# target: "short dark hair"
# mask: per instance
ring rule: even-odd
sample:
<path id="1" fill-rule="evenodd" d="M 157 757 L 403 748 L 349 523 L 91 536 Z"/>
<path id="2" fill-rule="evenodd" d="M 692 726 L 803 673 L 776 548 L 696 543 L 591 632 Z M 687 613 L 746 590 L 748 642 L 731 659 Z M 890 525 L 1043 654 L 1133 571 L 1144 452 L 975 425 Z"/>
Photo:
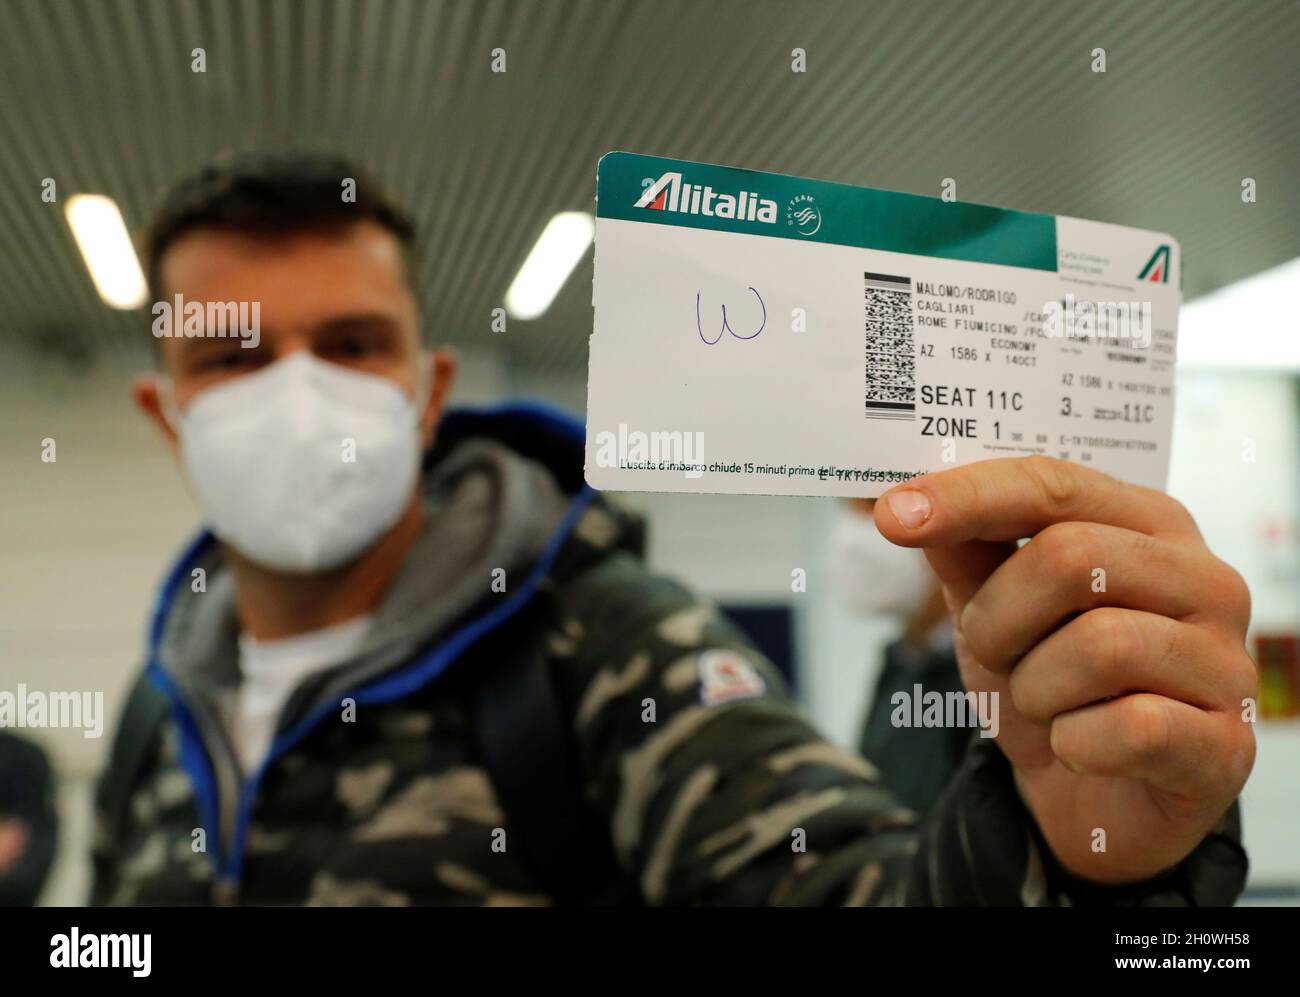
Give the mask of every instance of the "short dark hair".
<path id="1" fill-rule="evenodd" d="M 416 229 L 410 218 L 369 178 L 342 157 L 310 153 L 251 153 L 213 163 L 175 185 L 165 196 L 146 235 L 149 287 L 156 298 L 161 294 L 161 263 L 166 250 L 186 232 L 203 227 L 271 236 L 316 230 L 332 230 L 364 220 L 374 221 L 393 233 L 408 251 L 414 246 Z M 344 180 L 356 182 L 344 201 Z"/>

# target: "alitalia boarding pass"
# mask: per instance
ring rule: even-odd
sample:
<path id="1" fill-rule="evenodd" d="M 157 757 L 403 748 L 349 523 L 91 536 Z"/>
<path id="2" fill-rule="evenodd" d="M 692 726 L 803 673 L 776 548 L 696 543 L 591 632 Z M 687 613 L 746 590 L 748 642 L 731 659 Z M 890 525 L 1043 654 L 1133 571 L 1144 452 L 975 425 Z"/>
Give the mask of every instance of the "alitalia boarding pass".
<path id="1" fill-rule="evenodd" d="M 873 497 L 918 474 L 989 458 L 1043 454 L 1078 462 L 1128 481 L 1163 489 L 1169 460 L 1181 260 L 1180 246 L 1167 235 L 1108 224 L 614 151 L 598 163 L 593 335 L 590 340 L 586 454 L 586 481 L 599 489 Z"/>

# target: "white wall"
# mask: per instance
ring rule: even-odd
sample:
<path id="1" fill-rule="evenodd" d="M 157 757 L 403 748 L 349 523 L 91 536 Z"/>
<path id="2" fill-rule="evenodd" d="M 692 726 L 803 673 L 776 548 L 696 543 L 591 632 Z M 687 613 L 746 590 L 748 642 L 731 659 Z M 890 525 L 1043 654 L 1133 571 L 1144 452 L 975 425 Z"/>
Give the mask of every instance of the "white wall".
<path id="1" fill-rule="evenodd" d="M 1289 376 L 1248 373 L 1221 374 L 1187 373 L 1179 376 L 1175 436 L 1169 490 L 1192 511 L 1210 548 L 1242 574 L 1252 591 L 1251 639 L 1257 632 L 1300 632 L 1300 548 L 1296 542 L 1300 517 L 1300 407 L 1296 381 Z M 1257 763 L 1242 800 L 1246 846 L 1251 860 L 1252 886 L 1300 885 L 1300 788 L 1295 775 L 1300 756 L 1300 720 L 1262 720 L 1257 727 Z"/>
<path id="2" fill-rule="evenodd" d="M 0 510 L 0 687 L 13 692 L 20 681 L 35 690 L 100 692 L 104 698 L 104 736 L 87 740 L 78 729 L 30 730 L 23 732 L 45 746 L 63 781 L 58 796 L 62 828 L 58 860 L 46 893 L 46 902 L 77 903 L 86 891 L 90 780 L 108 749 L 122 697 L 141 657 L 147 610 L 158 575 L 194 525 L 194 508 L 159 438 L 131 406 L 125 371 L 85 379 L 9 361 L 0 366 L 0 425 Z M 44 439 L 55 441 L 55 462 L 41 460 Z"/>

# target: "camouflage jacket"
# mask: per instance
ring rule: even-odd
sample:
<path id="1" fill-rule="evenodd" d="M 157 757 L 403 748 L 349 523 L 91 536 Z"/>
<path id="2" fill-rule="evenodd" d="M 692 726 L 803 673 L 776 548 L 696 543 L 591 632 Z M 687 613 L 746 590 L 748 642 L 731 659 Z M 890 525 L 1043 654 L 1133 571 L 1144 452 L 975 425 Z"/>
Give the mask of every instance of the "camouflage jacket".
<path id="1" fill-rule="evenodd" d="M 1013 787 L 1008 764 L 993 743 L 976 738 L 947 792 L 924 823 L 890 797 L 869 761 L 827 743 L 801 716 L 774 669 L 717 610 L 677 583 L 650 575 L 640 560 L 641 524 L 636 517 L 586 488 L 581 479 L 581 426 L 541 407 L 515 407 L 447 417 L 427 463 L 433 522 L 456 520 L 457 534 L 498 538 L 510 525 L 481 511 L 550 508 L 498 561 L 510 564 L 503 591 L 492 585 L 491 558 L 457 574 L 475 579 L 459 596 L 445 579 L 437 605 L 418 587 L 438 566 L 419 572 L 413 598 L 391 593 L 394 640 L 294 695 L 265 766 L 248 777 L 230 770 L 232 754 L 220 723 L 223 682 L 233 680 L 229 646 L 209 633 L 230 624 L 217 544 L 205 538 L 183 557 L 165 584 L 151 631 L 149 677 L 166 692 L 166 710 L 128 707 L 99 799 L 93 901 L 105 904 L 546 904 L 556 902 L 527 847 L 530 828 L 516 826 L 484 761 L 474 692 L 516 654 L 542 660 L 565 723 L 575 782 L 613 857 L 601 900 L 669 905 L 1227 904 L 1239 894 L 1246 873 L 1235 807 L 1188 859 L 1160 879 L 1116 890 L 1075 882 L 1056 866 Z M 209 566 L 206 602 L 188 611 L 176 608 L 197 563 Z M 206 662 L 186 674 L 167 652 L 176 660 L 208 646 Z M 516 744 L 520 764 L 554 746 Z"/>

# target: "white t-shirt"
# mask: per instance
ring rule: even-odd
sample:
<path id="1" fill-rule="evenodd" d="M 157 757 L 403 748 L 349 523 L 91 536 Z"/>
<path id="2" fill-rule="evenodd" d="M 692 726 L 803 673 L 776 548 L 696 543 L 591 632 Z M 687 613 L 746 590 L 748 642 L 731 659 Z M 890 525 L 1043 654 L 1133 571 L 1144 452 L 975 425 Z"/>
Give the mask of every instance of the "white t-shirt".
<path id="1" fill-rule="evenodd" d="M 239 636 L 239 666 L 243 678 L 238 694 L 232 734 L 236 754 L 245 773 L 250 774 L 259 767 L 269 750 L 281 711 L 296 688 L 307 676 L 341 663 L 353 656 L 361 648 L 372 618 L 365 616 L 306 633 L 260 642 L 245 634 Z"/>

